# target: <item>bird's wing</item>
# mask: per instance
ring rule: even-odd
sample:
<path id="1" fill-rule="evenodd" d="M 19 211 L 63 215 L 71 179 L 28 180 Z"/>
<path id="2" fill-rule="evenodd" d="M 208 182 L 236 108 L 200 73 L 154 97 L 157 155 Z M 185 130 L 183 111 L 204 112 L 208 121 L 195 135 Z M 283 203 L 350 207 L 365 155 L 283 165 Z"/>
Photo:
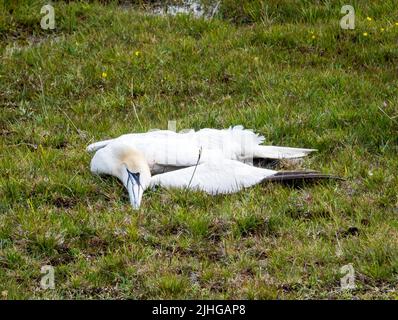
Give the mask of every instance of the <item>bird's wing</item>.
<path id="1" fill-rule="evenodd" d="M 149 164 L 155 166 L 162 168 L 171 167 L 177 168 L 191 166 L 197 164 L 199 149 L 205 149 L 210 151 L 204 153 L 200 162 L 208 161 L 208 156 L 212 153 L 222 154 L 223 158 L 242 161 L 251 160 L 254 158 L 267 158 L 271 159 L 294 158 L 302 157 L 315 150 L 311 149 L 303 149 L 286 147 L 266 146 L 259 145 L 264 141 L 264 137 L 255 133 L 249 129 L 245 129 L 241 126 L 236 126 L 225 129 L 212 129 L 208 128 L 197 131 L 191 131 L 184 133 L 178 133 L 168 130 L 158 130 L 141 133 L 126 134 L 114 139 L 106 140 L 94 143 L 87 147 L 88 152 L 95 151 L 108 145 L 115 142 L 121 142 L 137 149 L 144 154 Z"/>
<path id="2" fill-rule="evenodd" d="M 264 141 L 264 137 L 255 133 L 249 129 L 244 129 L 243 126 L 238 126 L 232 127 L 232 126 L 226 129 L 218 129 L 206 128 L 189 134 L 197 143 L 199 145 L 205 148 L 216 150 L 220 150 L 223 154 L 225 158 L 233 160 L 243 160 L 252 158 L 254 148 Z"/>
<path id="3" fill-rule="evenodd" d="M 199 142 L 197 144 L 209 149 L 217 149 L 221 150 L 225 158 L 229 159 L 242 161 L 251 160 L 254 158 L 277 159 L 299 158 L 304 157 L 310 153 L 316 151 L 315 149 L 309 149 L 274 146 L 267 146 L 261 145 L 265 139 L 263 136 L 255 133 L 250 129 L 246 129 L 242 126 L 238 125 L 239 126 L 230 127 L 226 129 L 209 129 L 211 128 L 202 129 L 196 132 L 190 133 L 190 136 Z"/>
<path id="4" fill-rule="evenodd" d="M 259 183 L 268 177 L 275 175 L 276 171 L 250 166 L 238 161 L 224 159 L 217 162 L 206 162 L 198 165 L 153 176 L 151 182 L 151 186 L 162 186 L 168 188 L 187 188 L 193 190 L 200 190 L 210 194 L 224 194 L 237 192 L 243 188 L 252 186 Z"/>
<path id="5" fill-rule="evenodd" d="M 210 150 L 201 155 L 201 148 L 194 143 L 177 135 L 154 139 L 149 139 L 138 141 L 136 144 L 136 148 L 144 154 L 149 163 L 153 163 L 162 166 L 186 167 L 191 166 L 203 161 L 204 158 L 208 156 Z"/>
<path id="6" fill-rule="evenodd" d="M 120 143 L 138 150 L 144 155 L 151 169 L 152 173 L 158 173 L 166 171 L 170 168 L 184 168 L 208 161 L 215 158 L 222 157 L 222 152 L 219 150 L 215 150 L 203 148 L 199 145 L 187 134 L 178 134 L 173 131 L 156 131 L 143 134 L 130 134 L 121 136 L 113 140 L 107 141 L 107 146 Z"/>
<path id="7" fill-rule="evenodd" d="M 167 152 L 171 153 L 171 160 L 179 149 L 186 149 L 182 155 L 182 159 L 177 157 L 178 160 L 188 165 L 192 162 L 189 159 L 190 156 L 197 157 L 197 149 L 201 147 L 206 149 L 222 151 L 225 158 L 234 159 L 238 159 L 242 153 L 246 159 L 248 155 L 253 154 L 253 148 L 263 142 L 264 137 L 255 133 L 249 129 L 244 129 L 243 126 L 236 126 L 225 129 L 216 129 L 206 128 L 198 131 L 190 130 L 182 133 L 178 133 L 168 130 L 156 130 L 143 133 L 138 133 L 126 134 L 113 139 L 96 142 L 87 146 L 87 151 L 92 152 L 104 147 L 113 142 L 121 142 L 129 144 L 137 148 L 144 153 L 149 149 L 154 150 L 160 146 L 161 153 L 157 152 L 154 158 L 157 163 L 164 165 L 175 165 L 164 159 L 165 150 L 166 145 L 168 149 Z M 170 149 L 170 145 L 175 146 L 177 149 Z M 159 155 L 163 158 L 158 159 Z"/>
<path id="8" fill-rule="evenodd" d="M 293 148 L 294 147 L 269 146 L 264 146 L 255 146 L 253 154 L 253 158 L 276 159 L 289 159 L 300 158 L 304 157 L 313 152 L 318 151 L 315 149 Z"/>
<path id="9" fill-rule="evenodd" d="M 166 130 L 162 130 L 154 129 L 147 132 L 141 133 L 135 133 L 125 134 L 113 139 L 111 139 L 95 142 L 87 146 L 86 151 L 90 152 L 94 152 L 106 146 L 111 143 L 116 142 L 121 142 L 125 144 L 135 145 L 138 142 L 145 142 L 156 139 L 166 139 L 169 137 L 174 137 L 177 133 L 172 131 Z"/>

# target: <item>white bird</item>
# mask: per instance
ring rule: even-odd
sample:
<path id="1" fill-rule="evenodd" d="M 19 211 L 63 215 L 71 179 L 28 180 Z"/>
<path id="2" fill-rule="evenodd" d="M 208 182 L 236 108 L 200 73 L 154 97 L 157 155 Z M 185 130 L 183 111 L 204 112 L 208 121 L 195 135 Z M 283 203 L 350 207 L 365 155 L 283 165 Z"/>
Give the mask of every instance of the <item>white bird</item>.
<path id="1" fill-rule="evenodd" d="M 252 166 L 242 162 L 250 156 L 265 158 L 301 157 L 315 150 L 277 147 L 258 146 L 264 138 L 255 134 L 251 131 L 236 127 L 222 130 L 210 129 L 204 129 L 197 132 L 177 133 L 170 131 L 156 131 L 145 133 L 124 135 L 118 138 L 95 143 L 88 146 L 87 150 L 96 152 L 91 162 L 91 171 L 96 174 L 106 174 L 115 176 L 123 183 L 129 194 L 130 202 L 133 208 L 139 209 L 144 191 L 149 187 L 160 186 L 168 188 L 185 188 L 204 191 L 212 195 L 238 192 L 244 188 L 252 186 L 266 180 L 285 180 L 301 178 L 331 178 L 328 176 L 313 172 L 297 172 L 285 173 Z M 243 137 L 252 142 L 247 149 L 238 139 Z M 150 172 L 155 173 L 162 171 L 170 171 L 152 176 Z M 226 144 L 217 144 L 221 142 Z"/>
<path id="2" fill-rule="evenodd" d="M 251 130 L 244 129 L 243 126 L 236 126 L 225 129 L 202 129 L 198 131 L 191 130 L 184 133 L 177 133 L 173 131 L 165 130 L 160 130 L 143 133 L 136 133 L 123 135 L 117 138 L 98 142 L 91 144 L 87 147 L 87 151 L 91 152 L 96 151 L 108 145 L 116 142 L 126 144 L 143 153 L 153 174 L 160 173 L 177 168 L 193 166 L 197 164 L 199 150 L 206 150 L 199 160 L 199 164 L 208 162 L 210 157 L 214 157 L 214 153 L 225 159 L 236 160 L 250 163 L 255 158 L 279 159 L 294 158 L 301 158 L 316 150 L 312 149 L 308 149 L 259 145 L 264 141 L 264 137 L 256 134 Z"/>

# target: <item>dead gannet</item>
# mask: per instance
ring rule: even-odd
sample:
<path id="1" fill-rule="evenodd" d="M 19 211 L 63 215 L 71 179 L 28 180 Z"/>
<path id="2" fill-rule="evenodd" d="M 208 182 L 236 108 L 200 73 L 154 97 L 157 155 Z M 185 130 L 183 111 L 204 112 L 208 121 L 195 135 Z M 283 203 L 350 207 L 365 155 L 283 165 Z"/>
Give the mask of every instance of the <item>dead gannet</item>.
<path id="1" fill-rule="evenodd" d="M 197 156 L 196 163 L 187 167 L 164 173 L 151 176 L 151 171 L 148 160 L 141 151 L 124 142 L 115 141 L 99 149 L 95 154 L 91 162 L 91 171 L 96 174 L 105 174 L 117 177 L 124 185 L 128 192 L 131 205 L 135 210 L 140 207 L 144 191 L 149 187 L 160 186 L 168 188 L 186 188 L 192 190 L 200 190 L 214 195 L 219 194 L 233 193 L 262 182 L 266 180 L 284 180 L 294 178 L 313 178 L 330 177 L 313 172 L 285 173 L 256 167 L 234 160 L 224 158 L 222 152 L 218 152 L 214 150 L 202 149 Z M 206 159 L 201 163 L 199 159 Z"/>
<path id="2" fill-rule="evenodd" d="M 303 157 L 316 150 L 310 149 L 260 145 L 264 142 L 264 137 L 255 133 L 251 130 L 245 129 L 241 126 L 236 126 L 225 129 L 202 129 L 198 131 L 191 130 L 184 133 L 177 133 L 173 131 L 165 130 L 150 131 L 145 133 L 136 133 L 123 135 L 117 138 L 98 142 L 91 144 L 87 147 L 87 151 L 93 152 L 114 143 L 124 143 L 143 153 L 144 157 L 146 158 L 152 174 L 160 173 L 177 168 L 193 166 L 197 163 L 199 150 L 202 149 L 208 150 L 202 156 L 199 162 L 201 164 L 207 162 L 209 157 L 214 153 L 218 154 L 225 159 L 235 160 L 247 163 L 256 158 L 276 159 L 297 158 Z"/>

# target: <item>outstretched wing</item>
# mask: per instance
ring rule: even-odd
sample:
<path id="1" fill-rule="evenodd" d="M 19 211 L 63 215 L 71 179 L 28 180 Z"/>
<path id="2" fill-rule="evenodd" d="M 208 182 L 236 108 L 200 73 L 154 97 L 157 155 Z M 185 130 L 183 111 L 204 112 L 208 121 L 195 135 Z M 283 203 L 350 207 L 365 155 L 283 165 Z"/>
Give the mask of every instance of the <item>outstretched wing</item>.
<path id="1" fill-rule="evenodd" d="M 166 130 L 152 130 L 147 132 L 141 133 L 137 133 L 125 134 L 120 136 L 116 138 L 95 142 L 91 144 L 86 147 L 86 151 L 90 152 L 94 152 L 114 142 L 122 142 L 126 144 L 131 144 L 132 146 L 140 142 L 147 143 L 148 139 L 157 139 L 176 135 L 176 133 L 172 131 Z"/>
<path id="2" fill-rule="evenodd" d="M 113 145 L 122 143 L 142 152 L 146 159 L 151 169 L 152 174 L 161 173 L 173 169 L 193 166 L 198 163 L 207 162 L 215 158 L 223 158 L 222 151 L 215 149 L 211 149 L 203 148 L 187 136 L 170 131 L 156 131 L 145 134 L 134 134 L 124 135 L 116 139 L 103 141 L 90 145 L 87 149 L 94 150 Z"/>
<path id="3" fill-rule="evenodd" d="M 252 186 L 259 183 L 268 177 L 275 175 L 276 171 L 250 166 L 238 161 L 224 159 L 217 162 L 206 162 L 198 165 L 153 176 L 151 182 L 151 186 L 160 186 L 168 188 L 178 188 L 182 189 L 187 188 L 193 190 L 200 190 L 210 194 L 224 194 L 237 192 L 244 188 Z"/>
<path id="4" fill-rule="evenodd" d="M 256 158 L 280 159 L 287 158 L 298 158 L 303 157 L 315 150 L 311 149 L 292 148 L 288 147 L 267 146 L 259 145 L 264 141 L 264 137 L 254 133 L 252 130 L 245 129 L 241 126 L 236 126 L 225 129 L 202 129 L 196 132 L 192 130 L 185 133 L 178 133 L 167 130 L 160 130 L 143 133 L 136 133 L 123 135 L 117 138 L 98 142 L 92 144 L 87 147 L 88 151 L 93 152 L 110 144 L 118 142 L 122 142 L 142 152 L 150 165 L 152 173 L 158 173 L 163 172 L 169 168 L 189 167 L 197 163 L 200 149 L 206 150 L 203 153 L 199 163 L 208 162 L 209 158 L 213 158 L 215 153 L 224 158 L 246 162 Z"/>

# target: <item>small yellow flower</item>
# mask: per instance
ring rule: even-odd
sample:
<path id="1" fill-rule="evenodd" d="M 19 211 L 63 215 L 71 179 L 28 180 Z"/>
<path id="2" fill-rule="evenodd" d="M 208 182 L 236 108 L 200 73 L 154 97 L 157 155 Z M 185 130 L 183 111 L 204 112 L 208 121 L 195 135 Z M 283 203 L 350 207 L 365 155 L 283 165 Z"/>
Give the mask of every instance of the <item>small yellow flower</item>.
<path id="1" fill-rule="evenodd" d="M 105 78 L 103 79 L 107 78 L 107 73 L 106 72 L 102 72 L 102 78 Z"/>
<path id="2" fill-rule="evenodd" d="M 385 31 L 385 28 L 382 28 L 380 29 L 382 33 L 383 32 Z"/>
<path id="3" fill-rule="evenodd" d="M 367 34 L 369 33 L 365 32 L 364 31 L 363 36 L 367 37 L 369 35 Z"/>
<path id="4" fill-rule="evenodd" d="M 398 26 L 398 22 L 396 22 L 395 25 Z"/>
<path id="5" fill-rule="evenodd" d="M 311 38 L 313 39 L 316 39 L 316 36 L 314 35 L 313 34 Z"/>
<path id="6" fill-rule="evenodd" d="M 371 17 L 367 17 L 368 22 L 369 21 L 372 21 L 372 18 Z"/>
<path id="7" fill-rule="evenodd" d="M 139 52 L 141 51 L 135 51 L 134 55 L 135 53 L 135 57 L 136 55 L 138 57 L 141 53 Z"/>

